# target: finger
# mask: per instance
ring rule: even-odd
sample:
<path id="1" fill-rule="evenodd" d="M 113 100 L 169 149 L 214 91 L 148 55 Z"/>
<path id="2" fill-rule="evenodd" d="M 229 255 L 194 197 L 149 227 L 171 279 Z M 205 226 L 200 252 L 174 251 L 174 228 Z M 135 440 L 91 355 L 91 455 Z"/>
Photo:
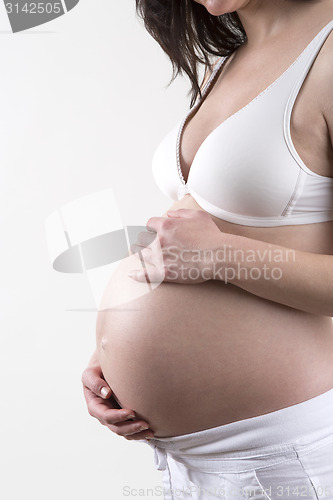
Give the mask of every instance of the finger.
<path id="1" fill-rule="evenodd" d="M 131 254 L 136 258 L 140 260 L 140 252 L 137 250 L 136 245 L 132 245 L 131 248 Z"/>
<path id="2" fill-rule="evenodd" d="M 91 391 L 104 399 L 108 398 L 112 395 L 112 391 L 104 379 L 97 375 L 97 371 L 87 368 L 83 373 L 81 379 L 83 386 L 88 388 Z"/>
<path id="3" fill-rule="evenodd" d="M 96 404 L 103 404 L 105 408 L 112 409 L 119 409 L 119 407 L 113 397 L 107 399 L 103 399 L 100 395 L 97 395 L 88 388 L 83 386 L 83 390 L 84 394 L 87 404 L 89 404 L 92 402 L 96 402 Z"/>
<path id="4" fill-rule="evenodd" d="M 153 255 L 152 249 L 148 247 L 144 247 L 137 244 L 133 244 L 132 247 L 133 255 L 137 258 L 142 262 L 150 262 L 152 259 L 152 253 Z"/>
<path id="5" fill-rule="evenodd" d="M 109 400 L 107 401 L 102 400 L 101 398 L 97 396 L 88 389 L 85 389 L 85 397 L 89 414 L 94 417 L 101 421 L 101 423 L 108 424 L 114 424 L 125 421 L 132 418 L 135 418 L 135 412 L 130 409 L 125 409 L 111 408 Z"/>
<path id="6" fill-rule="evenodd" d="M 145 247 L 149 246 L 154 240 L 155 239 L 157 235 L 156 231 L 148 230 L 146 231 L 140 232 L 137 237 L 137 243 L 142 246 Z"/>
<path id="7" fill-rule="evenodd" d="M 140 252 L 144 250 L 145 247 L 138 244 L 138 243 L 134 243 L 130 245 L 130 249 L 133 255 L 138 256 L 139 256 Z"/>
<path id="8" fill-rule="evenodd" d="M 154 437 L 154 435 L 152 431 L 143 431 L 145 432 L 141 432 L 134 434 L 125 436 L 123 437 L 127 440 L 139 440 L 146 439 L 148 440 Z"/>
<path id="9" fill-rule="evenodd" d="M 124 437 L 129 440 L 150 439 L 154 437 L 154 433 L 152 429 L 149 428 L 144 430 L 134 430 L 130 427 L 129 429 L 125 428 L 119 428 L 119 424 L 115 426 L 106 426 L 110 428 L 110 430 L 123 437 Z M 148 425 L 147 422 L 146 425 Z"/>
<path id="10" fill-rule="evenodd" d="M 148 219 L 146 226 L 147 231 L 154 232 L 158 232 L 158 228 L 159 229 L 161 223 L 165 217 L 152 217 Z"/>
<path id="11" fill-rule="evenodd" d="M 155 269 L 151 268 L 148 270 L 139 269 L 131 270 L 128 274 L 128 276 L 137 281 L 141 282 L 160 283 L 164 280 L 165 276 L 165 274 L 164 270 L 161 270 L 155 267 Z"/>
<path id="12" fill-rule="evenodd" d="M 139 432 L 148 431 L 152 432 L 150 428 L 149 430 L 149 425 L 148 423 L 141 420 L 140 421 L 132 422 L 125 422 L 119 423 L 115 425 L 110 424 L 106 424 L 107 427 L 118 435 L 124 436 L 127 435 L 131 435 L 139 433 Z"/>
<path id="13" fill-rule="evenodd" d="M 136 417 L 134 410 L 129 409 L 107 408 L 102 402 L 100 403 L 103 408 L 99 409 L 99 413 L 105 423 L 111 425 L 120 424 L 124 423 L 128 424 L 128 423 L 132 424 Z M 147 425 L 147 422 L 141 421 L 140 419 L 141 425 Z M 136 419 L 135 423 L 139 421 Z"/>

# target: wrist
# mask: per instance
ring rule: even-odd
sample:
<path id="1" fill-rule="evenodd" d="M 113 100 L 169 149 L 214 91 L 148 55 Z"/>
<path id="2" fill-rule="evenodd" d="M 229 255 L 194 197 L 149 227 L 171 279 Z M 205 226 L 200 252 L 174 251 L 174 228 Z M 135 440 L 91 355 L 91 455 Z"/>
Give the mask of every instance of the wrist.
<path id="1" fill-rule="evenodd" d="M 234 284 L 240 279 L 239 268 L 241 261 L 241 255 L 245 244 L 245 240 L 249 240 L 248 238 L 230 233 L 221 233 L 221 237 L 217 248 L 214 249 L 211 271 L 211 279 L 221 281 L 228 283 Z"/>

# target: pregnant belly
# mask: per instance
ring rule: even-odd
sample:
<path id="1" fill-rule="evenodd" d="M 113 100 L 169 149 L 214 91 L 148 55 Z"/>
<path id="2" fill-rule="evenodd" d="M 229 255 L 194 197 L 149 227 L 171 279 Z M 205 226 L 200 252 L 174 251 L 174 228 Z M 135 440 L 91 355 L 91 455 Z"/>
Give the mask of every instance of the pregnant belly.
<path id="1" fill-rule="evenodd" d="M 130 299 L 145 285 L 127 277 L 128 270 L 139 268 L 137 257 L 131 256 L 121 262 L 107 286 L 105 297 L 122 297 L 122 303 L 116 307 L 100 311 L 97 318 L 97 350 L 103 373 L 121 406 L 134 409 L 138 416 L 148 421 L 156 436 L 170 436 L 192 432 L 265 413 L 303 401 L 333 387 L 333 345 L 332 322 L 330 318 L 318 317 L 256 297 L 232 285 L 214 281 L 191 285 L 163 283 L 153 290 L 135 299 Z"/>

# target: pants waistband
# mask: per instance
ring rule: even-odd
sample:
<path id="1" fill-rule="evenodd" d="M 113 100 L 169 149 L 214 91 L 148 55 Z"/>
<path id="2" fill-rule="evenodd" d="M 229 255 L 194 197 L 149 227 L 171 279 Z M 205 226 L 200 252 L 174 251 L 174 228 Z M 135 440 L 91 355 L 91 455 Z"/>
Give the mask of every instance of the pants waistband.
<path id="1" fill-rule="evenodd" d="M 297 445 L 299 450 L 304 446 L 316 445 L 318 440 L 329 439 L 333 436 L 333 388 L 323 393 L 303 402 L 265 414 L 192 433 L 176 436 L 162 438 L 156 437 L 146 442 L 155 450 L 155 465 L 157 469 L 162 470 L 166 467 L 167 452 L 176 459 L 184 457 L 188 460 L 205 459 L 210 461 L 210 469 L 214 461 L 218 462 L 222 460 L 238 467 L 236 463 L 247 458 L 262 460 L 265 455 L 265 447 L 268 455 L 273 455 L 272 460 L 277 460 L 283 456 L 283 460 L 294 457 L 296 453 L 293 445 Z M 276 452 L 272 452 L 276 446 Z"/>

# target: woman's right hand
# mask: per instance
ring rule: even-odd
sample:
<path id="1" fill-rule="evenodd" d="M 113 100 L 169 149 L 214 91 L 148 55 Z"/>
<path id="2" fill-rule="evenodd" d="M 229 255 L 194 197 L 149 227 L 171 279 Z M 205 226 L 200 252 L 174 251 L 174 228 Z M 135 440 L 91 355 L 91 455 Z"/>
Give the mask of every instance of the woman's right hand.
<path id="1" fill-rule="evenodd" d="M 83 385 L 83 390 L 89 414 L 100 421 L 101 424 L 107 427 L 116 434 L 124 437 L 128 440 L 136 440 L 153 437 L 153 431 L 148 428 L 149 424 L 143 420 L 135 420 L 135 412 L 130 409 L 119 409 L 119 406 L 112 396 L 112 391 L 104 379 L 101 368 L 95 352 L 87 367 L 82 374 L 81 380 Z M 148 430 L 140 429 L 144 425 Z"/>

